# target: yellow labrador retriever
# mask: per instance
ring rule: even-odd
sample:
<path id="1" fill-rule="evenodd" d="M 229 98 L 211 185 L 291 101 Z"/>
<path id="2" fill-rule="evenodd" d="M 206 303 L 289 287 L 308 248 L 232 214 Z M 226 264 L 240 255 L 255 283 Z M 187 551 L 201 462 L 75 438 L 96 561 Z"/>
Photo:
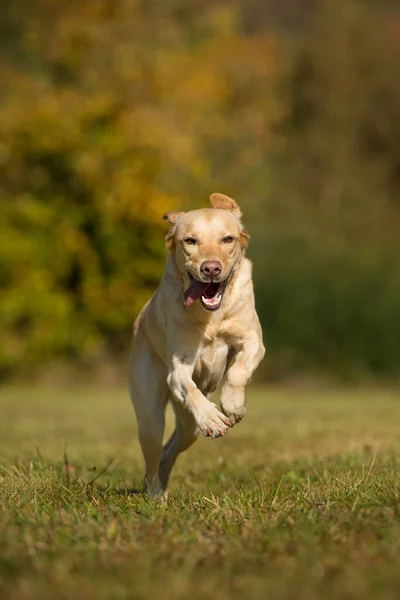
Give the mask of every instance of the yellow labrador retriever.
<path id="1" fill-rule="evenodd" d="M 188 212 L 168 212 L 163 217 L 171 227 L 166 237 L 168 252 L 166 271 L 155 294 L 143 309 L 135 322 L 130 371 L 130 392 L 138 423 L 138 431 L 146 466 L 144 486 L 155 497 L 166 489 L 171 470 L 179 454 L 193 444 L 199 432 L 213 438 L 225 435 L 230 427 L 239 422 L 245 414 L 245 386 L 264 355 L 261 326 L 255 310 L 251 263 L 244 255 L 250 237 L 241 224 L 242 213 L 235 201 L 217 192 L 210 197 L 212 207 Z M 162 446 L 165 423 L 165 408 L 170 399 L 174 408 L 176 419 L 175 431 L 166 444 Z M 223 377 L 228 366 L 227 377 L 222 389 L 220 410 L 209 400 Z"/>

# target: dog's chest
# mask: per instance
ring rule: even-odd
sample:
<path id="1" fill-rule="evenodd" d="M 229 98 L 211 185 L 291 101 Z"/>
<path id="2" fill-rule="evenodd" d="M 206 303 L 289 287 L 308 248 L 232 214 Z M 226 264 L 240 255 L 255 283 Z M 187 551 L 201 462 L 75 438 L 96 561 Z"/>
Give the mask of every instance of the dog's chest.
<path id="1" fill-rule="evenodd" d="M 199 350 L 196 363 L 194 375 L 197 384 L 204 393 L 211 392 L 217 387 L 223 376 L 226 368 L 229 352 L 229 347 L 225 340 L 219 339 L 214 339 L 213 341 L 205 342 Z"/>
<path id="2" fill-rule="evenodd" d="M 199 352 L 198 359 L 204 366 L 209 368 L 212 371 L 218 371 L 221 367 L 225 369 L 225 365 L 228 353 L 229 348 L 227 343 L 223 340 L 218 338 L 208 342 L 203 343 L 202 347 Z"/>

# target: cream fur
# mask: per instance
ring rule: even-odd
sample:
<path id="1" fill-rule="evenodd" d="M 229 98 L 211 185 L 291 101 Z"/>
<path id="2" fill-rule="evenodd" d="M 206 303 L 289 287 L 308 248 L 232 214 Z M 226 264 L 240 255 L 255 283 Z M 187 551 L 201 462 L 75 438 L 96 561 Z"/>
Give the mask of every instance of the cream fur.
<path id="1" fill-rule="evenodd" d="M 170 224 L 171 228 L 167 236 L 168 257 L 165 273 L 156 292 L 136 319 L 130 369 L 130 391 L 138 423 L 139 437 L 146 465 L 145 487 L 152 496 L 158 495 L 166 489 L 171 470 L 179 453 L 191 446 L 199 433 L 212 437 L 224 436 L 245 414 L 245 386 L 264 355 L 261 327 L 255 310 L 251 262 L 244 256 L 248 237 L 241 223 L 241 211 L 233 200 L 221 194 L 213 194 L 210 199 L 214 208 L 197 210 L 186 213 L 169 212 L 164 217 Z M 222 266 L 220 280 L 229 279 L 220 309 L 214 312 L 207 312 L 198 300 L 187 309 L 183 303 L 183 293 L 190 283 L 188 272 L 198 280 L 202 280 L 201 265 L 206 260 L 219 260 Z M 162 447 L 165 419 L 164 413 L 168 401 L 172 403 L 176 417 L 176 428 L 168 442 Z M 223 378 L 227 366 L 226 379 L 222 389 L 220 410 L 209 399 Z M 229 235 L 235 239 L 231 244 L 222 243 L 222 238 Z M 187 245 L 188 235 L 197 240 L 195 245 Z"/>

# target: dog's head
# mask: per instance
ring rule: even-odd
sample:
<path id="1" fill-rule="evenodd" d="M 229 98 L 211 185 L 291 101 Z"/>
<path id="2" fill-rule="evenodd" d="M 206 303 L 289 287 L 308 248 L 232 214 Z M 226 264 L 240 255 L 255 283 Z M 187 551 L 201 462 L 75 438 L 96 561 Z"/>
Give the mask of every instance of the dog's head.
<path id="1" fill-rule="evenodd" d="M 209 208 L 190 211 L 186 213 L 173 211 L 166 213 L 163 217 L 171 226 L 166 238 L 168 250 L 173 254 L 176 266 L 185 284 L 184 301 L 185 306 L 189 306 L 199 299 L 203 308 L 209 311 L 214 311 L 220 308 L 224 294 L 230 279 L 248 244 L 249 236 L 241 224 L 242 211 L 234 200 L 222 194 L 216 193 L 211 195 L 210 201 L 213 208 Z"/>

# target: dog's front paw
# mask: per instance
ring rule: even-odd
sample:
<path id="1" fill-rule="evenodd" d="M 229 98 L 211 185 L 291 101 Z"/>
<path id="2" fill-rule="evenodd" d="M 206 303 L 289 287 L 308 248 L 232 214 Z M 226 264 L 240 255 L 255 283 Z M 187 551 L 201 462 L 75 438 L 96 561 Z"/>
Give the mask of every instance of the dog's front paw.
<path id="1" fill-rule="evenodd" d="M 235 387 L 228 384 L 225 384 L 222 391 L 221 398 L 221 409 L 224 414 L 229 419 L 231 427 L 238 423 L 242 420 L 246 413 L 245 396 L 245 391 L 244 387 Z"/>
<path id="2" fill-rule="evenodd" d="M 229 418 L 220 412 L 215 404 L 207 401 L 196 414 L 196 422 L 201 432 L 207 437 L 217 438 L 226 434 L 230 426 L 230 422 Z"/>

